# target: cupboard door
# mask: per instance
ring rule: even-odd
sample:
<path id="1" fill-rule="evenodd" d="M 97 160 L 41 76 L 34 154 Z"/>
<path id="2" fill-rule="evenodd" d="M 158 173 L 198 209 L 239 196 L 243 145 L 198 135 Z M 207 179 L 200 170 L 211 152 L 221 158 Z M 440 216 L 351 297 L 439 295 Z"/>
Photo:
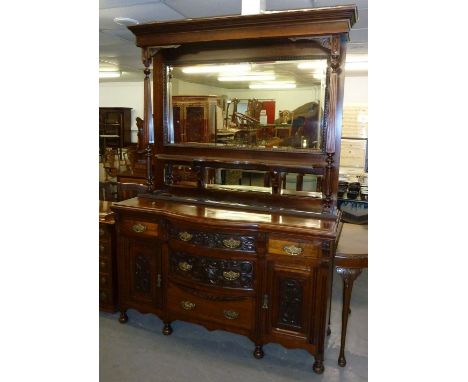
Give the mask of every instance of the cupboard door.
<path id="1" fill-rule="evenodd" d="M 310 330 L 313 313 L 312 285 L 314 285 L 315 273 L 309 267 L 297 265 L 291 266 L 269 261 L 268 264 L 268 282 L 267 294 L 262 308 L 267 308 L 267 333 L 272 337 L 279 337 L 284 338 L 291 337 L 295 339 L 307 339 Z"/>
<path id="2" fill-rule="evenodd" d="M 161 285 L 160 262 L 159 250 L 156 242 L 124 238 L 124 250 L 120 259 L 120 271 L 122 275 L 123 285 L 121 285 L 123 303 L 129 307 L 144 308 L 151 311 L 151 308 L 160 307 L 161 303 Z"/>
<path id="3" fill-rule="evenodd" d="M 187 106 L 185 112 L 185 120 L 186 142 L 207 142 L 206 122 L 206 118 L 203 106 Z"/>

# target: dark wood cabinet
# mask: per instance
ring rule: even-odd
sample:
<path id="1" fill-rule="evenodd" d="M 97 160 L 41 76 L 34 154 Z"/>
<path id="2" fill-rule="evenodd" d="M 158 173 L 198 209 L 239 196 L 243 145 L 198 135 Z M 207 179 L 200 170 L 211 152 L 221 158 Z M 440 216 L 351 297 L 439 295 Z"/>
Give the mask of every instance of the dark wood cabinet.
<path id="1" fill-rule="evenodd" d="M 223 329 L 248 336 L 254 344 L 253 356 L 263 358 L 263 344 L 277 342 L 288 348 L 302 348 L 314 355 L 313 371 L 323 373 L 328 305 L 334 256 L 341 214 L 337 207 L 337 193 L 345 58 L 348 33 L 357 18 L 356 6 L 335 7 L 244 16 L 234 16 L 143 24 L 129 27 L 142 51 L 145 79 L 145 119 L 147 171 L 147 194 L 113 204 L 112 209 L 116 215 L 118 244 L 120 322 L 127 322 L 126 310 L 131 308 L 156 314 L 164 321 L 163 334 L 170 335 L 172 321 L 185 320 L 202 325 L 210 330 Z M 257 83 L 238 85 L 235 78 L 221 78 L 219 72 L 228 69 L 235 75 L 240 65 L 258 75 L 262 70 L 279 72 L 278 78 L 288 79 L 302 65 L 320 68 L 317 81 L 296 72 L 297 87 L 315 87 L 315 92 L 284 93 L 280 99 L 307 105 L 304 119 L 296 135 L 272 143 L 263 138 L 250 142 L 236 138 L 221 142 L 216 139 L 217 121 L 229 119 L 216 117 L 218 103 L 230 91 L 230 102 L 238 106 L 235 96 L 256 88 L 272 84 Z M 319 176 L 321 186 L 319 191 L 285 190 L 283 178 L 287 173 Z M 225 133 L 258 131 L 262 128 L 254 117 L 238 108 L 234 117 L 245 122 L 226 126 Z M 257 175 L 262 182 L 261 186 L 218 183 L 224 173 L 244 171 Z M 173 89 L 192 89 L 196 84 L 195 72 L 204 74 L 197 80 L 201 90 L 211 94 L 204 96 L 174 96 Z M 312 146 L 309 141 L 311 136 L 301 132 L 312 120 L 317 134 Z M 153 90 L 150 85 L 151 64 L 153 72 Z M 225 80 L 229 83 L 223 88 L 219 84 Z M 152 112 L 154 124 L 147 121 Z M 278 110 L 285 110 L 277 101 Z"/>
<path id="2" fill-rule="evenodd" d="M 131 112 L 132 108 L 116 107 L 99 107 L 99 135 L 100 155 L 108 147 L 121 150 L 123 148 L 131 145 Z"/>
<path id="3" fill-rule="evenodd" d="M 216 133 L 216 107 L 219 101 L 219 97 L 201 96 L 172 96 L 173 113 L 174 135 L 174 143 L 192 142 L 205 143 L 213 141 Z"/>

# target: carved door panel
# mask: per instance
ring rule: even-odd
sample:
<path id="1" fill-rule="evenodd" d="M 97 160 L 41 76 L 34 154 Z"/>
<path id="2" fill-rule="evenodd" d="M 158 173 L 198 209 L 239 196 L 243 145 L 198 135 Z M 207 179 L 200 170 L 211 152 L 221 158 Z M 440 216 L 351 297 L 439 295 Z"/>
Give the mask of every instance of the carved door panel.
<path id="1" fill-rule="evenodd" d="M 263 309 L 267 309 L 266 320 L 267 321 L 266 330 L 267 334 L 272 337 L 291 337 L 297 339 L 307 339 L 309 335 L 314 309 L 312 295 L 315 275 L 308 267 L 297 265 L 292 266 L 275 263 L 277 262 L 268 262 L 267 290 L 267 294 L 264 299 Z"/>
<path id="2" fill-rule="evenodd" d="M 119 271 L 123 273 L 124 287 L 122 293 L 122 297 L 126 304 L 132 305 L 132 303 L 137 303 L 137 307 L 144 306 L 148 307 L 148 309 L 161 306 L 161 282 L 159 249 L 155 242 L 142 240 L 126 239 L 125 250 L 122 257 L 122 262 Z"/>
<path id="3" fill-rule="evenodd" d="M 185 120 L 186 142 L 207 142 L 206 121 L 205 108 L 202 106 L 186 106 L 185 111 Z"/>

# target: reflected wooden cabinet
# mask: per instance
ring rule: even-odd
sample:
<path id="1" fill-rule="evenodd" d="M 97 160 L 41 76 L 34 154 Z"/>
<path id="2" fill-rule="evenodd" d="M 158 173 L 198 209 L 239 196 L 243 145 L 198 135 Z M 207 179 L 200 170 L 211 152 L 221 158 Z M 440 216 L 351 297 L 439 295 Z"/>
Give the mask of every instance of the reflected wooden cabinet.
<path id="1" fill-rule="evenodd" d="M 131 112 L 132 108 L 118 107 L 99 107 L 99 136 L 100 154 L 102 154 L 106 147 L 121 149 L 130 145 L 131 145 Z"/>
<path id="2" fill-rule="evenodd" d="M 196 142 L 197 143 L 207 143 L 214 139 L 216 131 L 216 107 L 220 99 L 219 97 L 201 96 L 172 96 L 174 136 L 174 143 Z"/>

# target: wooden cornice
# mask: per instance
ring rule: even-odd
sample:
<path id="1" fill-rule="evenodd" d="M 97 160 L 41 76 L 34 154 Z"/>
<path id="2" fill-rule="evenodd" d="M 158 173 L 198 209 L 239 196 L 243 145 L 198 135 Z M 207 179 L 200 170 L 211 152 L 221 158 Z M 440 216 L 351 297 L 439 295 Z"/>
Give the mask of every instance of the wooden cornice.
<path id="1" fill-rule="evenodd" d="M 136 36 L 136 45 L 140 47 L 162 46 L 213 41 L 226 41 L 243 39 L 308 37 L 329 35 L 339 33 L 347 33 L 357 20 L 357 8 L 354 4 L 341 6 L 272 12 L 252 15 L 238 15 L 207 18 L 188 19 L 176 21 L 147 23 L 128 27 L 131 32 Z"/>

